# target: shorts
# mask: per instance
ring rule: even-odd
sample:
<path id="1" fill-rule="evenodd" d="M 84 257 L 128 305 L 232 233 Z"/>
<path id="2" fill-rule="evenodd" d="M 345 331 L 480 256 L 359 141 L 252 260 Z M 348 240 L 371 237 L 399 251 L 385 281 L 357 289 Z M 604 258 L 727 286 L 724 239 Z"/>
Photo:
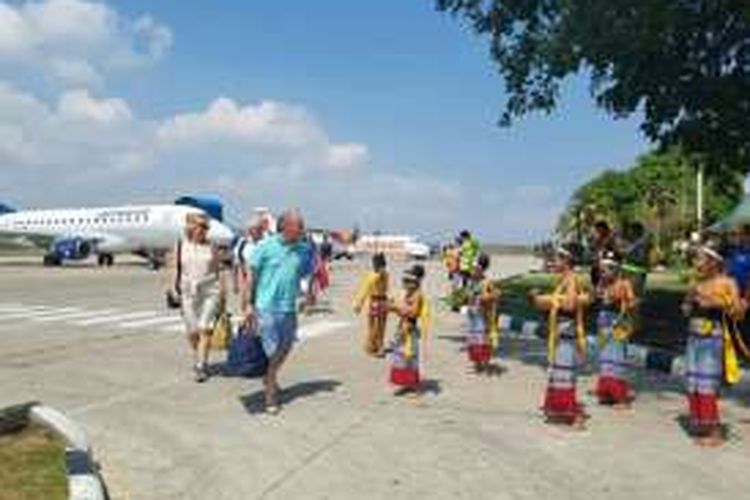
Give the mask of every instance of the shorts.
<path id="1" fill-rule="evenodd" d="M 182 294 L 182 315 L 187 334 L 191 335 L 198 332 L 207 331 L 212 331 L 219 314 L 219 304 L 220 306 L 219 294 L 196 293 L 198 294 Z"/>
<path id="2" fill-rule="evenodd" d="M 289 350 L 297 339 L 297 315 L 293 312 L 276 312 L 272 313 L 262 312 L 259 315 L 258 329 L 264 350 L 269 358 L 273 357 L 277 352 Z"/>

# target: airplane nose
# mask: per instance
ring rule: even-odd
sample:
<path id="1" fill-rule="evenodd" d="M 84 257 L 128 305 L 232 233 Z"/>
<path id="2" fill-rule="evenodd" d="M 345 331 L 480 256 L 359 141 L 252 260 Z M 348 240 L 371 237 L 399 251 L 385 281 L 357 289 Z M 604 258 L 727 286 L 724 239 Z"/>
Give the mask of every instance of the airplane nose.
<path id="1" fill-rule="evenodd" d="M 230 244 L 234 236 L 233 231 L 229 227 L 225 225 L 220 222 L 213 220 L 211 223 L 209 230 L 208 238 L 212 241 L 216 243 L 223 244 Z"/>

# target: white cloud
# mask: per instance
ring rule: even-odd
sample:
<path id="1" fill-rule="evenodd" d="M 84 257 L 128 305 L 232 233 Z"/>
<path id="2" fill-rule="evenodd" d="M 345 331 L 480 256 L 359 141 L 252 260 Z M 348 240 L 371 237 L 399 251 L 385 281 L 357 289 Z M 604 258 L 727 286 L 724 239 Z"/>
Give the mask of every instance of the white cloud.
<path id="1" fill-rule="evenodd" d="M 15 88 L 6 83 L 0 81 L 0 170 L 6 175 L 31 176 L 49 181 L 59 176 L 63 178 L 95 172 L 105 172 L 110 174 L 130 169 L 143 168 L 151 164 L 149 160 L 154 126 L 148 122 L 135 120 L 127 103 L 119 99 L 97 99 L 85 90 L 74 90 L 63 93 L 54 107 L 29 94 Z"/>
<path id="2" fill-rule="evenodd" d="M 360 143 L 342 143 L 330 145 L 328 149 L 328 155 L 326 163 L 331 167 L 337 169 L 347 169 L 365 162 L 369 155 L 367 146 Z"/>
<path id="3" fill-rule="evenodd" d="M 92 97 L 88 90 L 82 89 L 65 92 L 59 99 L 57 111 L 61 119 L 80 121 L 93 121 L 102 124 L 110 124 L 129 121 L 133 119 L 133 115 L 129 106 L 124 100 L 115 98 L 109 99 L 96 99 Z"/>
<path id="4" fill-rule="evenodd" d="M 0 1 L 0 185 L 24 205 L 118 203 L 171 198 L 180 192 L 219 192 L 241 219 L 241 212 L 254 205 L 300 206 L 315 225 L 338 226 L 358 223 L 368 229 L 421 232 L 439 229 L 449 231 L 467 227 L 489 234 L 508 233 L 519 239 L 547 230 L 563 199 L 555 189 L 544 186 L 497 187 L 480 182 L 470 185 L 417 169 L 409 171 L 371 164 L 368 144 L 337 139 L 303 106 L 269 100 L 248 104 L 220 96 L 203 108 L 155 119 L 143 119 L 124 98 L 104 97 L 107 79 L 113 72 L 141 67 L 162 58 L 172 45 L 172 32 L 148 15 L 129 19 L 104 2 L 89 0 Z M 26 88 L 29 77 L 42 74 L 55 83 L 45 100 Z"/>
<path id="5" fill-rule="evenodd" d="M 245 150 L 253 152 L 261 151 L 278 160 L 280 154 L 284 163 L 299 166 L 338 169 L 350 169 L 365 163 L 369 154 L 367 146 L 360 143 L 333 143 L 322 128 L 304 108 L 274 101 L 262 101 L 255 105 L 241 106 L 231 99 L 223 97 L 215 100 L 203 111 L 179 114 L 167 120 L 158 129 L 158 139 L 161 147 L 168 150 L 192 150 L 210 147 L 229 147 L 239 152 Z"/>
<path id="6" fill-rule="evenodd" d="M 170 29 L 146 15 L 133 19 L 124 17 L 105 3 L 85 0 L 43 0 L 39 1 L 27 1 L 17 4 L 0 1 L 0 67 L 15 71 L 42 72 L 50 79 L 66 85 L 101 86 L 108 71 L 130 69 L 148 64 L 162 57 L 172 44 L 172 35 Z"/>

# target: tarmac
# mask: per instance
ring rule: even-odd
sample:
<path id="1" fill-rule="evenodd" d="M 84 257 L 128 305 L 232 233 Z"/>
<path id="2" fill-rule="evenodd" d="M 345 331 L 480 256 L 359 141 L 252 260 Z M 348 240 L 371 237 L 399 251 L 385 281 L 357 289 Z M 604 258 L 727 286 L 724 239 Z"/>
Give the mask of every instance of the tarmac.
<path id="1" fill-rule="evenodd" d="M 302 338 L 282 375 L 284 409 L 279 416 L 263 415 L 260 381 L 215 377 L 201 386 L 192 381 L 189 354 L 178 317 L 164 309 L 159 276 L 132 261 L 106 270 L 85 264 L 50 270 L 37 265 L 36 259 L 0 258 L 0 406 L 37 400 L 63 411 L 85 428 L 113 499 L 371 499 L 389 498 L 546 499 L 612 498 L 617 499 L 744 499 L 750 490 L 750 395 L 740 391 L 728 395 L 722 409 L 728 428 L 728 444 L 716 450 L 695 447 L 683 429 L 685 405 L 679 380 L 639 370 L 634 376 L 639 396 L 632 411 L 619 412 L 597 406 L 587 392 L 594 383 L 589 375 L 579 380 L 579 391 L 591 416 L 586 431 L 577 432 L 545 424 L 538 409 L 545 385 L 544 346 L 539 341 L 505 338 L 497 376 L 474 376 L 462 350 L 461 317 L 444 309 L 437 300 L 448 286 L 437 262 L 428 263 L 427 289 L 434 308 L 432 335 L 425 366 L 427 393 L 419 399 L 395 397 L 386 383 L 387 363 L 367 358 L 362 351 L 362 319 L 351 314 L 350 301 L 367 262 L 335 263 L 332 288 L 319 309 L 301 319 Z M 499 276 L 522 272 L 538 263 L 526 257 L 495 257 L 492 271 Z M 392 284 L 395 288 L 404 263 L 391 262 Z"/>

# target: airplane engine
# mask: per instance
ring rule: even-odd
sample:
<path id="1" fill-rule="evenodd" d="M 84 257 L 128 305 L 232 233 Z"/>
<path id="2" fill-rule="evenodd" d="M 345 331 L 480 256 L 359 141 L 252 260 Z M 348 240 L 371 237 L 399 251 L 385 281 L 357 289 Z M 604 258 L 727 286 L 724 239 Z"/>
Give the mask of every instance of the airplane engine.
<path id="1" fill-rule="evenodd" d="M 81 238 L 70 238 L 56 241 L 53 246 L 52 254 L 62 260 L 82 260 L 88 258 L 92 252 L 92 247 L 91 243 Z"/>

